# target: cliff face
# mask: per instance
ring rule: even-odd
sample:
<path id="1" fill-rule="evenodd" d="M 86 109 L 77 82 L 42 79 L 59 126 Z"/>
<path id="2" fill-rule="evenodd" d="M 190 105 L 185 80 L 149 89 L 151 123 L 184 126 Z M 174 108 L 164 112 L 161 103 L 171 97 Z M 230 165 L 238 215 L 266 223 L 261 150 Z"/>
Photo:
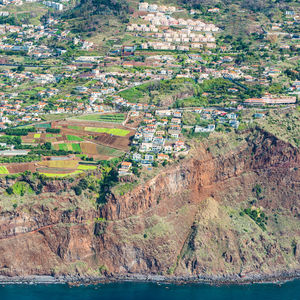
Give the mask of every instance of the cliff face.
<path id="1" fill-rule="evenodd" d="M 165 169 L 157 176 L 122 196 L 110 195 L 107 203 L 98 210 L 91 204 L 89 200 L 72 196 L 66 192 L 61 194 L 46 193 L 35 200 L 34 205 L 24 204 L 27 209 L 18 208 L 14 212 L 2 211 L 0 221 L 0 275 L 52 274 L 83 274 L 98 275 L 99 271 L 108 274 L 125 274 L 130 273 L 174 275 L 229 275 L 236 274 L 245 275 L 253 273 L 267 274 L 300 269 L 300 197 L 299 150 L 263 131 L 254 131 L 245 134 L 235 141 L 210 140 L 209 144 L 198 147 L 191 158 Z M 265 229 L 260 226 L 257 220 L 242 212 L 246 208 L 259 208 L 266 217 Z M 47 191 L 55 190 L 55 182 L 52 187 L 48 186 Z"/>

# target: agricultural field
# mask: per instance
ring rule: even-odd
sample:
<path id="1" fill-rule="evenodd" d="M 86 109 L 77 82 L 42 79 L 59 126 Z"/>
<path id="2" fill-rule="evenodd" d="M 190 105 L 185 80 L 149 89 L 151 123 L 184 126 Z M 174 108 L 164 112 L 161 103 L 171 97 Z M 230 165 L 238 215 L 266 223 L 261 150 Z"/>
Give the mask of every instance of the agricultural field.
<path id="1" fill-rule="evenodd" d="M 83 139 L 77 136 L 73 135 L 68 135 L 66 136 L 68 141 L 83 141 Z"/>
<path id="2" fill-rule="evenodd" d="M 81 127 L 79 126 L 73 125 L 71 125 L 67 127 L 68 129 L 77 130 L 81 130 Z"/>
<path id="3" fill-rule="evenodd" d="M 6 166 L 0 166 L 0 175 L 7 174 L 9 174 L 9 172 Z"/>
<path id="4" fill-rule="evenodd" d="M 60 144 L 58 144 L 58 150 L 60 150 L 69 151 L 68 146 L 68 144 L 64 143 Z"/>
<path id="5" fill-rule="evenodd" d="M 72 143 L 72 150 L 76 152 L 81 152 L 81 149 L 80 144 L 78 144 Z"/>
<path id="6" fill-rule="evenodd" d="M 56 150 L 73 151 L 77 152 L 81 152 L 81 148 L 79 143 L 59 143 L 61 144 L 57 144 L 53 145 L 53 148 Z"/>
<path id="7" fill-rule="evenodd" d="M 48 138 L 55 138 L 62 137 L 62 135 L 58 134 L 46 134 L 45 137 Z"/>
<path id="8" fill-rule="evenodd" d="M 43 173 L 41 172 L 40 174 L 50 178 L 63 178 L 65 177 L 77 175 L 83 172 L 82 170 L 75 170 L 75 171 L 68 173 L 61 174 L 59 173 Z"/>
<path id="9" fill-rule="evenodd" d="M 97 168 L 97 166 L 89 165 L 80 165 L 76 168 L 79 170 L 96 170 Z"/>
<path id="10" fill-rule="evenodd" d="M 35 172 L 36 170 L 36 164 L 34 162 L 30 162 L 28 163 L 11 163 L 6 166 L 7 170 L 8 170 L 9 174 L 13 174 L 20 173 L 27 171 Z"/>
<path id="11" fill-rule="evenodd" d="M 112 128 L 94 127 L 85 127 L 84 130 L 87 131 L 95 132 L 100 133 L 105 133 L 109 134 L 123 137 L 129 134 L 130 132 L 131 131 L 117 128 Z"/>
<path id="12" fill-rule="evenodd" d="M 80 144 L 81 148 L 83 154 L 92 155 L 99 155 L 97 150 L 94 148 L 97 147 L 92 145 L 89 143 L 94 143 L 100 145 L 121 150 L 122 151 L 128 151 L 130 142 L 130 136 L 134 135 L 135 131 L 127 128 L 119 124 L 115 123 L 107 123 L 91 121 L 81 120 L 83 121 L 67 119 L 55 122 L 53 128 L 61 128 L 61 133 L 63 137 L 58 139 L 57 138 L 57 142 L 62 142 L 66 144 L 71 141 L 78 142 L 82 139 Z M 54 143 L 54 149 L 57 150 L 61 149 L 66 151 L 67 147 L 62 145 L 60 149 L 56 143 Z M 86 142 L 88 144 L 82 144 Z M 72 136 L 76 136 L 75 138 Z"/>
<path id="13" fill-rule="evenodd" d="M 81 145 L 82 152 L 87 155 L 99 155 L 109 157 L 118 157 L 123 155 L 124 153 L 123 151 L 119 150 L 109 147 L 101 145 L 98 145 L 94 143 L 86 142 L 82 142 Z"/>
<path id="14" fill-rule="evenodd" d="M 98 153 L 102 155 L 118 157 L 123 155 L 124 153 L 124 152 L 117 149 L 115 149 L 113 148 L 100 145 L 97 145 L 97 149 Z"/>
<path id="15" fill-rule="evenodd" d="M 48 161 L 43 161 L 39 163 L 40 166 L 44 166 L 50 168 L 54 168 L 71 169 L 77 169 L 78 163 L 78 161 L 76 160 L 52 160 Z"/>
<path id="16" fill-rule="evenodd" d="M 118 123 L 122 123 L 125 119 L 125 114 L 121 113 L 117 113 L 115 114 L 94 114 L 81 116 L 75 119 L 89 121 L 92 121 L 107 122 Z"/>

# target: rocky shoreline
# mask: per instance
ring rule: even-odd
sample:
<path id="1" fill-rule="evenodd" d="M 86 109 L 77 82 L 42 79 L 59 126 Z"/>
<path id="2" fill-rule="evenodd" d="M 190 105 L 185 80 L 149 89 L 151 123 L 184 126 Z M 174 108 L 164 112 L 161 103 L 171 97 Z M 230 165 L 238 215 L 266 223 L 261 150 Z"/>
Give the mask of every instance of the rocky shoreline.
<path id="1" fill-rule="evenodd" d="M 197 276 L 177 276 L 169 277 L 171 276 L 153 275 L 131 274 L 112 276 L 91 277 L 71 276 L 58 276 L 58 277 L 46 275 L 20 276 L 10 277 L 4 276 L 0 276 L 0 284 L 4 285 L 9 284 L 68 284 L 72 286 L 81 285 L 85 285 L 102 284 L 114 282 L 146 282 L 170 284 L 203 284 L 218 285 L 241 284 L 266 283 L 281 283 L 297 279 L 300 279 L 300 270 L 296 270 L 298 271 L 277 273 L 272 275 L 260 274 L 254 274 L 241 277 L 240 275 L 224 276 L 205 276 L 201 275 Z"/>

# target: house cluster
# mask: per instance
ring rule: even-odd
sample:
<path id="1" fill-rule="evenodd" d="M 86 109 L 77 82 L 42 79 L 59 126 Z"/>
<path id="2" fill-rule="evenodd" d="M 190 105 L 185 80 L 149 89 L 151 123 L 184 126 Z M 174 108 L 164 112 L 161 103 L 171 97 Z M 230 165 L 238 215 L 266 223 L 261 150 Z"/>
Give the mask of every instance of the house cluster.
<path id="1" fill-rule="evenodd" d="M 8 5 L 12 5 L 19 6 L 23 4 L 23 1 L 21 0 L 1 0 L 0 3 L 0 4 L 5 6 Z"/>
<path id="2" fill-rule="evenodd" d="M 21 123 L 32 122 L 37 122 L 42 120 L 39 116 L 40 110 L 36 107 L 25 107 L 23 106 L 24 104 L 22 100 L 16 100 L 12 102 L 14 103 L 10 103 L 8 99 L 3 99 L 5 100 L 0 100 L 0 129 L 4 129 L 9 125 L 15 126 L 21 124 Z"/>
<path id="3" fill-rule="evenodd" d="M 22 26 L 8 25 L 0 25 L 0 34 L 2 35 L 0 38 L 0 49 L 4 51 L 14 51 L 18 52 L 22 51 L 36 59 L 49 58 L 49 57 L 58 56 L 64 53 L 66 51 L 62 49 L 52 49 L 47 46 L 40 43 L 40 39 L 46 39 L 55 37 L 59 40 L 63 40 L 67 38 L 69 31 L 64 31 L 58 34 L 56 29 L 49 27 L 57 23 L 57 19 L 49 18 L 49 19 L 54 21 L 50 23 L 46 23 L 45 25 L 31 25 L 23 24 Z M 17 33 L 17 37 L 15 36 Z"/>
<path id="4" fill-rule="evenodd" d="M 175 18 L 166 13 L 166 9 L 159 9 L 159 6 L 154 4 L 148 5 L 148 3 L 140 3 L 140 10 L 147 13 L 140 16 L 146 24 L 129 24 L 126 29 L 131 32 L 137 32 L 137 36 L 144 32 L 143 36 L 150 38 L 141 45 L 143 49 L 170 50 L 188 51 L 192 49 L 202 48 L 204 45 L 208 48 L 216 48 L 215 38 L 212 33 L 219 31 L 220 29 L 213 24 L 209 24 L 196 19 L 191 19 Z"/>
<path id="5" fill-rule="evenodd" d="M 294 81 L 292 84 L 292 85 L 289 90 L 294 93 L 295 93 L 299 94 L 300 92 L 300 81 Z"/>
<path id="6" fill-rule="evenodd" d="M 164 14 L 165 13 L 158 13 L 154 14 L 151 13 L 141 17 L 141 18 L 155 26 L 165 26 L 167 27 L 172 26 L 185 27 L 191 30 L 191 31 L 208 32 L 216 32 L 220 30 L 218 27 L 211 23 L 204 23 L 203 21 L 190 19 L 185 19 L 181 18 L 177 19 Z"/>
<path id="7" fill-rule="evenodd" d="M 56 9 L 54 10 L 62 11 L 64 8 L 63 4 L 51 1 L 43 1 L 43 4 L 47 6 Z"/>
<path id="8" fill-rule="evenodd" d="M 180 30 L 167 30 L 161 33 L 161 32 L 156 33 L 154 36 L 155 37 L 162 40 L 163 42 L 171 44 L 174 48 L 174 45 L 178 47 L 183 46 L 188 50 L 189 50 L 189 48 L 197 49 L 202 48 L 205 46 L 208 48 L 216 48 L 215 39 L 215 37 L 210 33 L 203 34 L 199 33 L 193 32 L 189 29 L 182 29 Z M 147 44 L 151 45 L 151 41 Z"/>
<path id="9" fill-rule="evenodd" d="M 172 6 L 159 5 L 155 4 L 150 4 L 146 2 L 140 2 L 139 5 L 139 11 L 144 12 L 154 12 L 171 13 L 176 12 L 176 7 Z"/>
<path id="10" fill-rule="evenodd" d="M 197 125 L 194 126 L 194 132 L 196 133 L 211 132 L 215 131 L 215 128 L 217 124 L 221 124 L 227 126 L 237 129 L 240 123 L 237 114 L 232 112 L 226 112 L 222 110 L 214 109 L 195 108 L 191 111 L 200 115 L 202 121 L 206 121 L 208 124 L 207 126 L 203 126 Z"/>
<path id="11" fill-rule="evenodd" d="M 155 106 L 144 103 L 131 103 L 127 101 L 121 97 L 117 95 L 113 95 L 112 98 L 112 104 L 116 106 L 118 109 L 125 108 L 134 112 L 135 111 L 149 111 L 155 109 Z"/>
<path id="12" fill-rule="evenodd" d="M 173 154 L 187 150 L 185 142 L 181 140 L 182 120 L 181 122 L 182 113 L 174 110 L 157 110 L 154 112 L 146 112 L 143 120 L 134 137 L 132 144 L 135 150 L 131 154 L 132 160 L 139 163 L 143 166 L 147 167 L 151 166 L 156 161 L 168 161 Z"/>
<path id="13" fill-rule="evenodd" d="M 21 82 L 26 80 L 29 81 L 33 81 L 38 83 L 41 84 L 55 83 L 57 81 L 55 76 L 53 74 L 45 73 L 38 74 L 31 72 L 27 72 L 21 73 L 4 70 L 4 71 L 0 73 L 0 77 L 4 77 L 8 78 L 12 80 L 12 84 L 14 82 Z"/>

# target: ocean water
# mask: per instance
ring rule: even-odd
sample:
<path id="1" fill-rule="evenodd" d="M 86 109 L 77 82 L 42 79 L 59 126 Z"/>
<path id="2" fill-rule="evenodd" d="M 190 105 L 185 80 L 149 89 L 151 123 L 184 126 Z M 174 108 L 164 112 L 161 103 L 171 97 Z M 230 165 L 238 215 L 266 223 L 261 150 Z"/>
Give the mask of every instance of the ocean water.
<path id="1" fill-rule="evenodd" d="M 115 300 L 119 299 L 126 300 L 141 299 L 146 300 L 150 299 L 161 300 L 175 300 L 179 299 L 188 300 L 192 299 L 207 300 L 217 300 L 221 299 L 236 300 L 300 300 L 300 281 L 296 280 L 282 284 L 263 284 L 241 285 L 233 285 L 215 286 L 200 284 L 173 285 L 169 284 L 143 283 L 112 283 L 86 286 L 72 287 L 63 284 L 49 285 L 4 285 L 0 286 L 0 300 L 82 300 Z"/>

